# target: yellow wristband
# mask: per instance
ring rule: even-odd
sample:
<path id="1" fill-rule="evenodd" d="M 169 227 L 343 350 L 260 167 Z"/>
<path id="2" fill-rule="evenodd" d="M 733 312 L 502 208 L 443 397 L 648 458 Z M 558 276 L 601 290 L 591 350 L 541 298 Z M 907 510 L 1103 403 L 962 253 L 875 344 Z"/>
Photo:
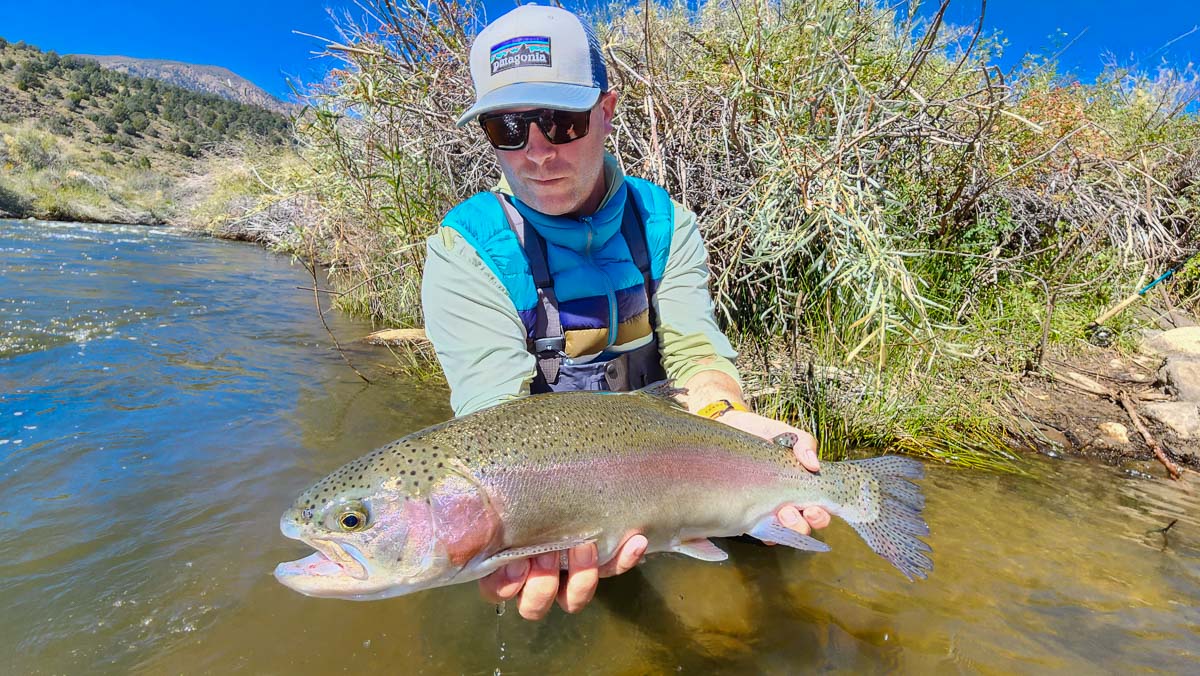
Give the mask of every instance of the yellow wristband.
<path id="1" fill-rule="evenodd" d="M 720 399 L 704 407 L 697 412 L 698 415 L 711 419 L 716 419 L 728 412 L 734 410 L 748 412 L 748 408 L 741 404 L 732 402 L 727 399 Z"/>

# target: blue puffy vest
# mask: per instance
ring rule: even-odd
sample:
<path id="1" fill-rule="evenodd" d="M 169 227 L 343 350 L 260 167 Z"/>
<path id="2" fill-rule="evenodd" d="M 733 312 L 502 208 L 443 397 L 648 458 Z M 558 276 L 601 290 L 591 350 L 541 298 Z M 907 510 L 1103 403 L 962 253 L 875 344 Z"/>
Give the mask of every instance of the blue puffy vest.
<path id="1" fill-rule="evenodd" d="M 651 288 L 656 287 L 665 269 L 674 229 L 674 208 L 665 190 L 647 181 L 626 176 L 616 192 L 595 214 L 579 219 L 542 215 L 510 196 L 512 205 L 545 242 L 545 253 L 565 339 L 561 356 L 583 362 L 602 361 L 646 345 L 653 340 L 650 305 L 645 281 L 620 230 L 627 200 L 631 198 L 644 226 Z M 535 338 L 539 298 L 529 262 L 494 193 L 479 193 L 448 212 L 442 225 L 454 229 L 471 245 L 504 286 L 524 324 L 530 342 Z"/>

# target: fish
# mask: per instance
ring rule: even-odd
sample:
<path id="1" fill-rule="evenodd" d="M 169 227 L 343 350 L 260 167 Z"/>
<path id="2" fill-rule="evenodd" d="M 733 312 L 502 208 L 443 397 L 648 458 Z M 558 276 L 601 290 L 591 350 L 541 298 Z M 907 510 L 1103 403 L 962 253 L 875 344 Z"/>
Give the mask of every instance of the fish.
<path id="1" fill-rule="evenodd" d="M 277 581 L 308 596 L 361 600 L 381 599 L 479 579 L 508 563 L 595 542 L 600 562 L 610 559 L 628 537 L 641 532 L 648 540 L 647 554 L 673 552 L 713 563 L 729 557 L 709 538 L 747 535 L 802 550 L 829 551 L 821 540 L 785 528 L 775 516 L 782 505 L 819 506 L 849 523 L 872 549 L 910 579 L 924 579 L 932 569 L 927 525 L 922 516 L 925 500 L 915 481 L 924 477 L 923 464 L 903 455 L 824 463 L 817 474 L 804 469 L 791 450 L 795 435 L 767 440 L 683 410 L 670 396 L 670 390 L 662 387 L 630 393 L 564 392 L 522 397 L 415 432 L 344 465 L 303 492 L 280 518 L 281 533 L 317 550 L 310 555 L 275 567 Z"/>

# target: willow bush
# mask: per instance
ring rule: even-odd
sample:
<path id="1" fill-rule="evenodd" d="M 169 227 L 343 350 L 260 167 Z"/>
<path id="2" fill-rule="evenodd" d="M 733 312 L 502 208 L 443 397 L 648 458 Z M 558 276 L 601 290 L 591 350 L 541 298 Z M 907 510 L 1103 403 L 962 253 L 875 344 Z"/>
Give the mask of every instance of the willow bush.
<path id="1" fill-rule="evenodd" d="M 1001 419 L 993 408 L 1004 373 L 1037 366 L 1044 350 L 1079 335 L 1078 319 L 1129 293 L 1138 280 L 1183 260 L 1193 250 L 1200 157 L 1196 73 L 1163 70 L 1153 76 L 1112 66 L 1092 85 L 1058 75 L 1053 63 L 1030 61 L 1012 78 L 994 64 L 995 43 L 975 28 L 946 26 L 940 6 L 930 13 L 859 0 L 724 0 L 691 8 L 650 3 L 612 6 L 592 14 L 621 101 L 611 144 L 628 174 L 656 181 L 700 217 L 713 271 L 712 288 L 723 324 L 742 346 L 745 371 L 764 408 L 857 443 L 890 444 L 968 464 L 1005 463 Z M 304 247 L 330 265 L 344 306 L 393 325 L 420 325 L 419 280 L 425 239 L 453 204 L 494 185 L 500 170 L 477 128 L 455 129 L 454 120 L 474 99 L 467 62 L 471 37 L 486 23 L 482 3 L 435 0 L 377 0 L 342 18 L 327 51 L 345 64 L 312 90 L 297 130 L 309 171 L 299 187 L 316 205 L 303 227 Z"/>

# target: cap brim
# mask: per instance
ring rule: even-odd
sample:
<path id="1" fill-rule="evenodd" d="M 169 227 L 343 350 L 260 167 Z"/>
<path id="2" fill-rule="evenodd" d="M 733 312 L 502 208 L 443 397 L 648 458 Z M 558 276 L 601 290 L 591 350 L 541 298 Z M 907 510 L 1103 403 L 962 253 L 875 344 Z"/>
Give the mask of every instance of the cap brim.
<path id="1" fill-rule="evenodd" d="M 540 107 L 574 111 L 589 110 L 594 106 L 601 92 L 599 88 L 563 83 L 526 82 L 511 84 L 490 92 L 479 100 L 459 118 L 456 124 L 460 127 L 482 114 L 498 110 L 527 107 Z"/>

